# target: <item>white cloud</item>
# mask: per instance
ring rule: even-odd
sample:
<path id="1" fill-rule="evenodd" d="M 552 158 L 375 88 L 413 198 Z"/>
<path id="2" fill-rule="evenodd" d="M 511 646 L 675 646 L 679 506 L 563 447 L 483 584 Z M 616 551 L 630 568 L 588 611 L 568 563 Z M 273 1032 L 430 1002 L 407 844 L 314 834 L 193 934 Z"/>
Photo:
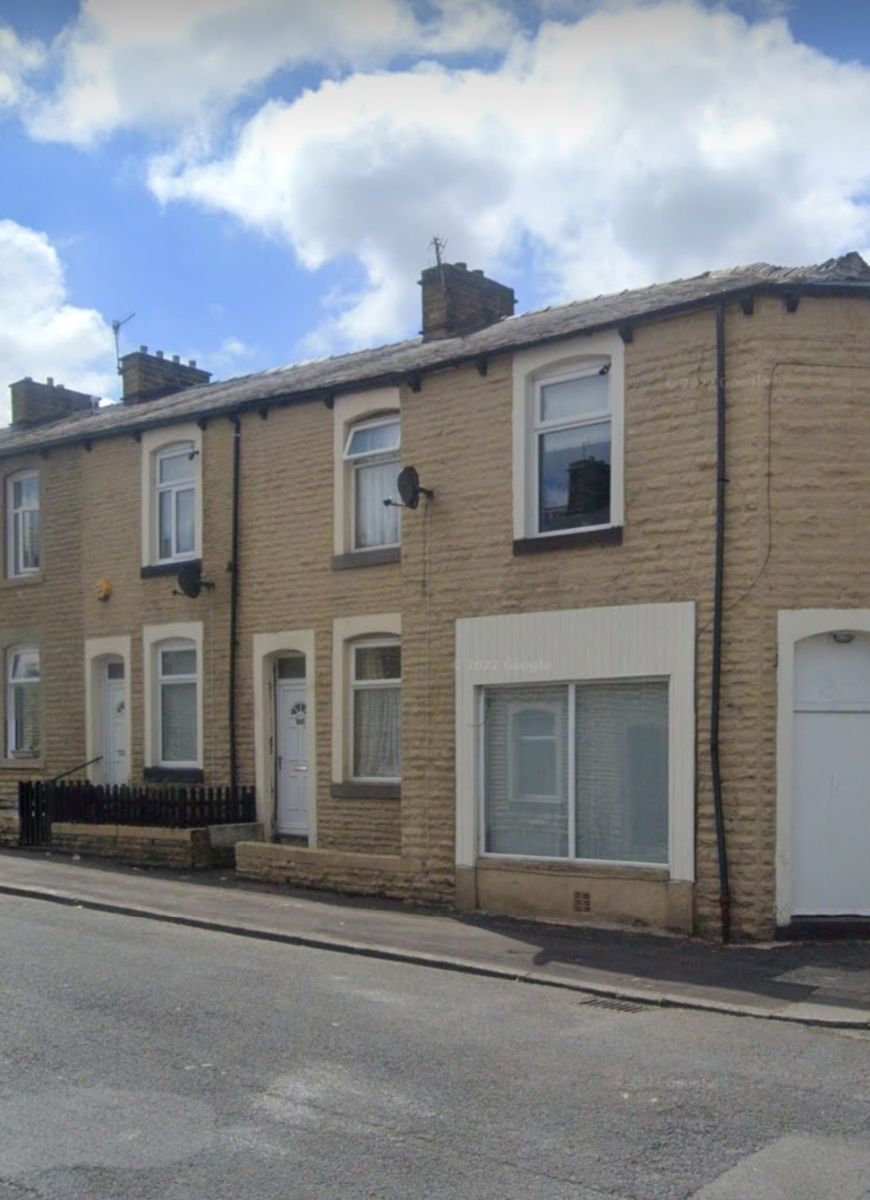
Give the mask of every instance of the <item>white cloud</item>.
<path id="1" fill-rule="evenodd" d="M 361 265 L 365 279 L 356 293 L 344 296 L 312 341 L 312 349 L 364 344 L 405 333 L 418 309 L 416 276 L 433 232 L 449 235 L 448 256 L 511 279 L 511 265 L 530 255 L 542 298 L 569 298 L 757 259 L 801 264 L 870 242 L 865 118 L 870 109 L 870 70 L 836 62 L 794 41 L 784 20 L 750 24 L 734 12 L 675 2 L 619 4 L 570 20 L 542 24 L 534 36 L 515 36 L 499 67 L 491 70 L 453 69 L 432 62 L 399 72 L 358 72 L 287 102 L 269 100 L 242 126 L 230 153 L 216 158 L 179 148 L 151 162 L 150 186 L 163 202 L 186 201 L 223 212 L 290 245 L 308 270 L 349 258 Z"/>
<path id="2" fill-rule="evenodd" d="M 498 0 L 437 0 L 431 20 L 418 20 L 407 0 L 335 0 L 314 5 L 306 0 L 165 0 L 84 0 L 79 17 L 58 38 L 52 52 L 61 77 L 53 94 L 31 104 L 25 115 L 33 136 L 87 145 L 125 126 L 159 132 L 195 128 L 204 137 L 235 102 L 278 71 L 315 63 L 332 71 L 382 66 L 401 54 L 455 53 L 504 47 L 514 28 L 514 20 Z"/>
<path id="3" fill-rule="evenodd" d="M 0 111 L 20 105 L 28 94 L 26 77 L 42 65 L 45 57 L 44 48 L 37 42 L 20 40 L 11 28 L 0 26 Z"/>
<path id="4" fill-rule="evenodd" d="M 95 395 L 106 395 L 117 387 L 111 329 L 97 311 L 68 304 L 62 265 L 56 250 L 46 235 L 8 220 L 0 220 L 0 381 L 3 387 L 28 375 L 41 380 L 49 376 L 71 388 Z M 3 390 L 0 405 L 0 418 L 4 424 L 9 418 L 8 391 Z"/>

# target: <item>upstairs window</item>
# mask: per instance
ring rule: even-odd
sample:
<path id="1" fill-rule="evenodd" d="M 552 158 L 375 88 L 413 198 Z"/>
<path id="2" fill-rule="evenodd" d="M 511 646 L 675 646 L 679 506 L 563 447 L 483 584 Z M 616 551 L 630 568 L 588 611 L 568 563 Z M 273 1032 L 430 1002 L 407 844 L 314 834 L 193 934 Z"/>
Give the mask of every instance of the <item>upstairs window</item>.
<path id="1" fill-rule="evenodd" d="M 158 766 L 194 768 L 199 766 L 198 740 L 198 683 L 197 652 L 195 642 L 185 639 L 176 639 L 157 645 L 158 732 Z"/>
<path id="2" fill-rule="evenodd" d="M 612 524 L 611 503 L 611 462 L 612 422 L 609 389 L 610 363 L 598 363 L 572 372 L 539 379 L 534 390 L 533 439 L 533 482 L 537 534 L 550 534 L 579 529 L 607 527 Z"/>
<path id="3" fill-rule="evenodd" d="M 7 733 L 7 754 L 9 758 L 19 757 L 23 758 L 36 757 L 40 750 L 40 661 L 38 648 L 30 647 L 14 647 L 7 652 L 7 684 L 6 701 Z"/>
<path id="4" fill-rule="evenodd" d="M 400 422 L 397 416 L 359 423 L 349 430 L 344 450 L 344 458 L 352 474 L 350 491 L 352 542 L 352 550 L 361 550 L 398 546 L 400 542 L 400 509 L 386 504 L 386 500 L 399 501 L 396 483 L 400 468 Z"/>
<path id="5" fill-rule="evenodd" d="M 365 782 L 399 782 L 401 775 L 401 642 L 394 638 L 360 642 L 352 645 L 352 773 L 354 780 Z"/>
<path id="6" fill-rule="evenodd" d="M 156 561 L 167 562 L 194 557 L 196 552 L 196 472 L 195 461 L 197 450 L 192 442 L 180 442 L 159 451 L 155 458 L 156 505 L 155 509 Z"/>
<path id="7" fill-rule="evenodd" d="M 36 471 L 27 471 L 10 477 L 7 482 L 7 572 L 10 577 L 19 577 L 37 573 L 40 568 L 40 499 L 39 478 Z"/>

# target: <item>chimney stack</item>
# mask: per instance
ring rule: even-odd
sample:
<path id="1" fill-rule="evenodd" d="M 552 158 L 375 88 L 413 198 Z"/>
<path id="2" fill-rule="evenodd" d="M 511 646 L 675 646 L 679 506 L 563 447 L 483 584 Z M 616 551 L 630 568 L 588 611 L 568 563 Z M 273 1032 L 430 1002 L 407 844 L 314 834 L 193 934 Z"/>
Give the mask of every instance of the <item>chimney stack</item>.
<path id="1" fill-rule="evenodd" d="M 454 264 L 443 263 L 423 270 L 420 282 L 422 290 L 422 335 L 424 341 L 465 335 L 486 327 L 514 313 L 516 299 L 512 289 L 486 277 L 481 269 L 469 271 L 466 263 L 458 262 Z"/>
<path id="2" fill-rule="evenodd" d="M 60 420 L 77 412 L 89 411 L 97 405 L 97 398 L 55 384 L 50 376 L 44 384 L 26 377 L 10 385 L 12 420 L 13 427 L 24 429 Z"/>
<path id="3" fill-rule="evenodd" d="M 212 374 L 198 368 L 193 360 L 186 366 L 177 355 L 168 359 L 160 349 L 153 354 L 148 353 L 147 346 L 142 345 L 138 351 L 129 353 L 121 358 L 121 366 L 123 401 L 124 405 L 134 405 L 157 399 L 192 387 L 208 384 Z"/>

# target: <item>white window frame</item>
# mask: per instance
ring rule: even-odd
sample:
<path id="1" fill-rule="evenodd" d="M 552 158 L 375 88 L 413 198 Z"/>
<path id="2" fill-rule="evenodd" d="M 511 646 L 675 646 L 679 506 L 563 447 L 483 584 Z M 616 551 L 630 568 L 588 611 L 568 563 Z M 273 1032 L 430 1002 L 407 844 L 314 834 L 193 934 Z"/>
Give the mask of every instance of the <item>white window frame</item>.
<path id="1" fill-rule="evenodd" d="M 560 723 L 561 713 L 558 704 L 552 701 L 542 699 L 510 702 L 507 707 L 509 724 L 509 751 L 507 759 L 508 793 L 510 802 L 518 804 L 549 805 L 561 805 L 559 797 L 563 773 L 562 765 L 563 747 L 561 743 Z M 516 777 L 517 770 L 516 759 L 518 736 L 515 732 L 516 719 L 520 713 L 534 710 L 547 712 L 555 718 L 555 731 L 552 737 L 538 736 L 522 736 L 521 741 L 552 741 L 555 747 L 556 787 L 556 794 L 518 795 Z"/>
<path id="2" fill-rule="evenodd" d="M 154 486 L 155 490 L 154 511 L 154 563 L 186 561 L 196 557 L 197 532 L 196 491 L 197 484 L 195 462 L 198 451 L 193 443 L 185 440 L 172 443 L 162 448 L 154 456 Z M 178 495 L 183 492 L 193 492 L 194 526 L 193 549 L 178 551 Z M 166 494 L 172 495 L 170 529 L 171 551 L 168 555 L 160 555 L 161 529 L 161 497 Z M 162 482 L 160 476 L 162 463 L 173 459 L 187 459 L 190 465 L 190 476 L 184 479 Z"/>
<path id="3" fill-rule="evenodd" d="M 402 643 L 400 636 L 382 636 L 380 637 L 363 637 L 350 643 L 349 685 L 350 683 L 348 739 L 349 761 L 349 778 L 352 783 L 391 784 L 401 783 L 401 776 L 359 776 L 354 773 L 355 751 L 355 714 L 356 696 L 360 690 L 382 689 L 386 687 L 398 689 L 400 706 L 402 697 L 402 674 L 398 678 L 358 681 L 356 675 L 356 659 L 358 650 L 398 646 L 401 654 Z"/>
<path id="4" fill-rule="evenodd" d="M 513 534 L 515 540 L 561 537 L 622 527 L 624 518 L 624 344 L 616 331 L 572 339 L 516 353 L 513 363 Z M 585 525 L 543 532 L 539 531 L 539 475 L 538 442 L 542 433 L 600 422 L 609 415 L 611 433 L 610 492 L 610 519 L 607 524 Z M 607 366 L 609 414 L 590 415 L 551 422 L 539 422 L 541 388 L 547 384 L 598 373 Z"/>
<path id="5" fill-rule="evenodd" d="M 141 525 L 142 551 L 141 562 L 143 567 L 168 566 L 202 558 L 203 503 L 203 432 L 194 422 L 155 430 L 146 431 L 142 434 L 141 501 Z M 159 459 L 179 453 L 179 447 L 187 443 L 190 447 L 194 495 L 194 547 L 192 551 L 161 559 L 159 553 L 159 492 L 177 485 L 168 484 L 161 487 L 159 479 Z"/>
<path id="6" fill-rule="evenodd" d="M 484 717 L 482 688 L 501 684 L 524 685 L 633 678 L 668 678 L 669 703 L 668 760 L 669 795 L 669 864 L 657 868 L 673 881 L 694 881 L 695 864 L 695 767 L 696 763 L 695 678 L 696 621 L 694 601 L 493 615 L 457 619 L 455 643 L 455 768 L 456 772 L 455 861 L 458 869 L 475 868 L 480 860 L 480 831 L 483 827 L 483 757 L 479 752 L 479 730 Z"/>
<path id="7" fill-rule="evenodd" d="M 621 867 L 670 870 L 672 853 L 672 814 L 670 781 L 668 787 L 668 857 L 662 862 L 579 857 L 575 854 L 577 807 L 576 774 L 576 691 L 578 687 L 612 683 L 664 683 L 667 689 L 668 703 L 667 735 L 670 749 L 670 728 L 671 724 L 670 681 L 668 676 L 642 676 L 600 677 L 588 679 L 552 680 L 547 684 L 565 689 L 567 696 L 567 735 L 568 742 L 567 765 L 567 842 L 571 852 L 566 856 L 522 854 L 486 850 L 486 810 L 485 699 L 488 688 L 484 686 L 478 689 L 479 731 L 477 753 L 479 765 L 478 797 L 479 809 L 478 825 L 480 838 L 479 853 L 481 858 L 567 863 L 581 867 Z M 526 797 L 518 798 L 513 795 L 511 774 L 513 770 L 514 741 L 512 725 L 509 734 L 508 778 L 510 803 L 539 803 L 561 805 L 560 797 Z M 543 700 L 539 702 L 516 702 L 516 709 L 551 706 L 556 711 L 556 702 Z M 562 782 L 560 757 L 557 753 L 557 768 L 558 784 Z M 559 751 L 559 736 L 557 731 L 556 742 Z M 512 703 L 508 708 L 509 713 L 514 707 Z"/>
<path id="8" fill-rule="evenodd" d="M 33 644 L 18 644 L 7 647 L 5 668 L 6 684 L 5 696 L 6 710 L 6 757 L 10 759 L 38 759 L 42 752 L 42 725 L 41 694 L 42 674 L 41 657 L 39 647 Z M 30 687 L 37 689 L 38 721 L 38 734 L 39 744 L 35 750 L 17 747 L 18 732 L 15 714 L 15 688 Z M 15 657 L 33 653 L 36 657 L 39 674 L 36 679 L 13 679 Z"/>
<path id="9" fill-rule="evenodd" d="M 164 625 L 144 625 L 142 632 L 144 675 L 144 767 L 165 770 L 203 769 L 204 753 L 204 696 L 203 677 L 204 663 L 202 622 L 181 622 Z M 159 672 L 159 650 L 173 642 L 188 643 L 184 648 L 195 648 L 197 672 L 197 761 L 188 763 L 165 763 L 162 758 L 161 704 Z"/>
<path id="10" fill-rule="evenodd" d="M 26 469 L 9 476 L 6 481 L 7 543 L 7 574 L 9 578 L 21 578 L 38 574 L 41 569 L 42 556 L 41 537 L 41 488 L 39 472 L 34 469 Z M 23 546 L 23 539 L 21 535 L 23 523 L 22 513 L 35 511 L 37 515 L 37 530 L 36 545 L 38 562 L 35 566 L 24 566 L 20 560 L 20 551 Z M 16 507 L 13 500 L 15 484 L 35 478 L 37 486 L 37 499 L 35 505 L 23 505 Z"/>
<path id="11" fill-rule="evenodd" d="M 350 525 L 350 545 L 353 552 L 364 553 L 368 551 L 399 547 L 401 543 L 401 520 L 397 520 L 398 536 L 396 541 L 379 543 L 375 545 L 359 546 L 357 542 L 357 484 L 359 468 L 374 465 L 387 465 L 394 462 L 399 466 L 401 459 L 401 420 L 398 412 L 381 415 L 376 418 L 354 422 L 348 426 L 343 453 L 344 462 L 348 464 L 350 475 L 349 485 Z M 399 445 L 393 450 L 352 453 L 350 447 L 355 434 L 364 430 L 383 427 L 388 425 L 397 425 L 399 430 Z"/>
<path id="12" fill-rule="evenodd" d="M 533 535 L 539 537 L 550 537 L 568 533 L 594 531 L 612 527 L 612 522 L 571 526 L 556 530 L 541 531 L 540 478 L 540 444 L 546 434 L 582 428 L 606 423 L 610 429 L 611 455 L 613 443 L 613 425 L 609 383 L 610 371 L 610 360 L 585 362 L 582 367 L 547 374 L 534 380 L 534 403 L 532 417 L 531 476 L 531 493 L 530 500 L 533 506 Z M 554 384 L 604 375 L 608 381 L 608 405 L 600 411 L 545 421 L 542 416 L 543 388 Z"/>
<path id="13" fill-rule="evenodd" d="M 351 492 L 355 483 L 352 466 L 344 457 L 352 430 L 372 421 L 382 420 L 386 421 L 401 420 L 401 395 L 398 387 L 387 387 L 337 395 L 333 403 L 333 477 L 334 481 L 333 554 L 338 557 L 351 554 L 363 556 L 370 551 L 380 551 L 380 546 L 355 550 L 355 522 L 354 497 Z M 400 553 L 400 544 L 392 548 L 397 557 Z"/>
<path id="14" fill-rule="evenodd" d="M 195 640 L 188 638 L 171 638 L 155 644 L 155 679 L 157 702 L 156 741 L 156 765 L 168 769 L 184 769 L 199 768 L 201 764 L 199 758 L 191 760 L 168 760 L 164 757 L 163 736 L 163 708 L 164 688 L 181 684 L 186 685 L 193 683 L 196 689 L 194 699 L 197 726 L 196 731 L 197 747 L 200 743 L 200 707 L 201 665 L 199 652 Z M 164 676 L 162 668 L 162 654 L 173 651 L 192 651 L 196 659 L 196 668 L 194 673 L 186 675 L 170 675 Z"/>

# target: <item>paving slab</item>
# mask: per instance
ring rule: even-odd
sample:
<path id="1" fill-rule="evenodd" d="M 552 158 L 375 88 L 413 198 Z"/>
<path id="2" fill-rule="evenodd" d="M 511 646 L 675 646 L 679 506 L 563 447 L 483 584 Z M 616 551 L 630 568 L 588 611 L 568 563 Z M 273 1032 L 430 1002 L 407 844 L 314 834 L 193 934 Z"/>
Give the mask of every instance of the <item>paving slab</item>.
<path id="1" fill-rule="evenodd" d="M 736 946 L 724 948 L 694 939 L 651 935 L 622 929 L 567 926 L 411 907 L 407 905 L 239 883 L 232 873 L 216 871 L 169 877 L 168 873 L 107 867 L 46 852 L 0 851 L 0 892 L 320 948 L 567 988 L 602 997 L 820 1025 L 870 1029 L 870 942 L 776 944 L 763 949 Z"/>

